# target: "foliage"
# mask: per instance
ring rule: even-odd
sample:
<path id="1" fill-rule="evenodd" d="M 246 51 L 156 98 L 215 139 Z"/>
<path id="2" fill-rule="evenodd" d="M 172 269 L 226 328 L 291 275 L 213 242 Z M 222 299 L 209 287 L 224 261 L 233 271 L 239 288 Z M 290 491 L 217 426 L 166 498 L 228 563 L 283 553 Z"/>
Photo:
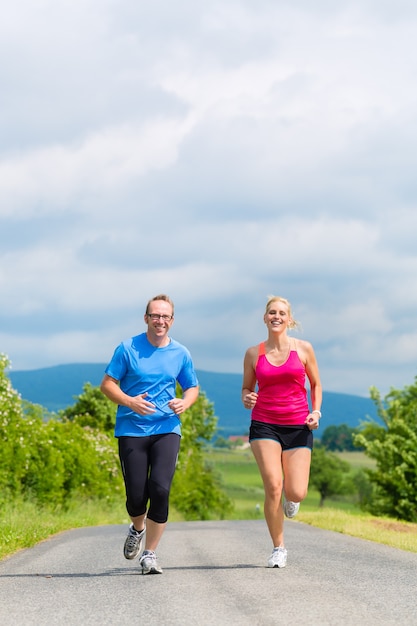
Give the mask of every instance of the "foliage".
<path id="1" fill-rule="evenodd" d="M 210 441 L 216 431 L 217 419 L 214 415 L 213 404 L 209 402 L 205 394 L 201 392 L 197 401 L 181 416 L 182 428 L 182 437 L 179 456 L 171 494 L 171 503 L 177 510 L 183 514 L 186 520 L 205 520 L 215 516 L 223 519 L 232 508 L 232 503 L 222 490 L 220 478 L 209 464 L 204 460 L 203 447 L 205 443 Z M 177 387 L 177 394 L 180 395 L 180 391 Z"/>
<path id="2" fill-rule="evenodd" d="M 331 451 L 352 451 L 356 449 L 354 441 L 354 436 L 358 431 L 358 429 L 354 429 L 345 424 L 333 425 L 329 426 L 325 429 L 321 438 L 321 444 L 327 449 Z"/>
<path id="3" fill-rule="evenodd" d="M 358 504 L 362 510 L 367 510 L 369 507 L 372 499 L 373 487 L 368 475 L 366 469 L 361 468 L 355 472 L 353 476 L 353 480 L 357 494 Z"/>
<path id="4" fill-rule="evenodd" d="M 76 398 L 76 402 L 73 406 L 59 412 L 61 419 L 71 421 L 83 427 L 88 426 L 92 428 L 98 429 L 106 433 L 113 435 L 115 424 L 115 405 L 101 392 L 99 387 L 93 387 L 90 383 L 86 383 L 83 388 L 83 393 Z"/>
<path id="5" fill-rule="evenodd" d="M 205 463 L 202 452 L 202 448 L 205 442 L 210 441 L 216 431 L 217 421 L 213 413 L 213 406 L 207 399 L 205 395 L 201 393 L 195 404 L 188 409 L 181 417 L 182 427 L 182 435 L 179 456 L 171 494 L 171 504 L 187 519 L 207 519 L 212 515 L 223 517 L 225 512 L 230 508 L 230 503 L 222 491 L 219 479 L 209 466 Z M 113 434 L 115 419 L 115 405 L 103 395 L 99 388 L 94 388 L 88 382 L 84 387 L 84 393 L 78 397 L 75 405 L 61 412 L 62 419 L 72 421 L 75 426 L 92 427 Z M 177 386 L 177 396 L 182 395 L 181 387 Z"/>
<path id="6" fill-rule="evenodd" d="M 350 468 L 349 464 L 338 457 L 333 453 L 327 451 L 321 446 L 316 445 L 313 450 L 310 478 L 310 485 L 318 490 L 320 497 L 320 508 L 324 505 L 325 499 L 335 495 L 341 495 L 354 492 L 354 486 L 349 472 Z"/>
<path id="7" fill-rule="evenodd" d="M 22 401 L 19 395 L 12 387 L 6 372 L 9 362 L 5 355 L 0 355 L 0 492 L 3 499 L 23 497 L 53 507 L 64 506 L 70 497 L 111 497 L 115 492 L 122 491 L 122 483 L 116 447 L 112 438 L 102 431 L 67 420 L 46 419 L 42 407 Z"/>
<path id="8" fill-rule="evenodd" d="M 231 502 L 222 490 L 219 477 L 211 466 L 203 461 L 202 454 L 189 448 L 187 458 L 183 458 L 177 469 L 174 479 L 171 497 L 171 501 L 177 510 L 183 514 L 185 520 L 196 520 L 221 519 L 225 519 L 233 508 Z"/>
<path id="9" fill-rule="evenodd" d="M 231 449 L 233 446 L 231 441 L 227 439 L 222 436 L 217 436 L 214 442 L 214 446 L 217 448 Z"/>
<path id="10" fill-rule="evenodd" d="M 359 433 L 355 437 L 355 443 L 364 447 L 366 453 L 376 461 L 376 469 L 366 471 L 374 488 L 368 507 L 371 513 L 378 515 L 386 515 L 411 522 L 417 522 L 417 376 L 413 386 L 407 386 L 402 390 L 391 389 L 383 401 L 377 388 L 371 388 L 371 397 L 377 408 L 378 414 L 382 421 L 382 425 L 372 422 L 365 423 Z"/>
<path id="11" fill-rule="evenodd" d="M 0 499 L 24 498 L 42 505 L 63 508 L 76 498 L 84 500 L 91 498 L 113 498 L 116 493 L 123 493 L 123 483 L 114 431 L 116 409 L 114 404 L 104 396 L 100 390 L 86 383 L 82 394 L 77 397 L 74 405 L 59 412 L 58 416 L 50 416 L 41 406 L 24 402 L 13 388 L 5 370 L 11 365 L 5 355 L 0 355 Z M 205 460 L 203 454 L 203 446 L 212 439 L 217 427 L 217 420 L 213 412 L 213 406 L 202 392 L 196 403 L 182 415 L 182 438 L 178 462 L 171 495 L 171 504 L 187 519 L 208 519 L 213 516 L 223 518 L 232 508 L 231 500 L 223 493 L 219 476 Z M 177 386 L 177 396 L 182 393 Z"/>

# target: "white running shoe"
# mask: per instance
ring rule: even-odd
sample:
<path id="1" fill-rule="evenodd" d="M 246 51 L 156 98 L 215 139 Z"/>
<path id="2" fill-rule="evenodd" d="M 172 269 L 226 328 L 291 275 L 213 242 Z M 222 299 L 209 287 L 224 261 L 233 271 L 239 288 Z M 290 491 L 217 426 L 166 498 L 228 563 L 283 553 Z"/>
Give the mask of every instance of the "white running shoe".
<path id="1" fill-rule="evenodd" d="M 141 556 L 139 562 L 142 568 L 142 574 L 162 574 L 163 572 L 162 568 L 159 567 L 156 556 L 155 552 L 151 551 L 144 551 Z"/>
<path id="2" fill-rule="evenodd" d="M 284 513 L 287 518 L 293 518 L 298 512 L 300 507 L 300 503 L 293 502 L 291 501 L 287 501 L 284 495 L 283 507 Z"/>
<path id="3" fill-rule="evenodd" d="M 268 561 L 268 567 L 273 568 L 285 568 L 287 561 L 287 550 L 283 547 L 275 547 Z"/>

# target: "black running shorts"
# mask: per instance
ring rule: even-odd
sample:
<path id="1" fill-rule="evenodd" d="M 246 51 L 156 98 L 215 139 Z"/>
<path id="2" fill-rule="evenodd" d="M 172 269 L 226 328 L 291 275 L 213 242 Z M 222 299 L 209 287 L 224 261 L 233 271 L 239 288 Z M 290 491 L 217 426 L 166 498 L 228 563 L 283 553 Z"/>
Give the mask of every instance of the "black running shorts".
<path id="1" fill-rule="evenodd" d="M 313 434 L 307 425 L 284 426 L 256 421 L 252 420 L 249 433 L 249 441 L 264 439 L 269 439 L 278 442 L 281 446 L 283 451 L 298 448 L 306 447 L 312 450 L 313 446 Z"/>

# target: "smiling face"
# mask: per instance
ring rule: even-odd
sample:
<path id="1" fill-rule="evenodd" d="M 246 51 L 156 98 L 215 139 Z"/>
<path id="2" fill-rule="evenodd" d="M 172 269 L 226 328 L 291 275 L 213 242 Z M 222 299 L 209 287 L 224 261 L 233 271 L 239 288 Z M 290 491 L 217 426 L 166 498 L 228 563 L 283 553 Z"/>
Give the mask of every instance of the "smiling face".
<path id="1" fill-rule="evenodd" d="M 264 317 L 264 321 L 268 328 L 270 330 L 274 332 L 282 332 L 292 327 L 293 321 L 291 315 L 290 306 L 287 302 L 280 299 L 274 299 L 269 302 Z"/>
<path id="2" fill-rule="evenodd" d="M 173 323 L 173 309 L 171 303 L 164 300 L 154 300 L 149 303 L 147 312 L 145 313 L 144 320 L 148 327 L 147 335 L 150 342 L 155 345 L 160 345 L 168 341 L 167 335 Z"/>

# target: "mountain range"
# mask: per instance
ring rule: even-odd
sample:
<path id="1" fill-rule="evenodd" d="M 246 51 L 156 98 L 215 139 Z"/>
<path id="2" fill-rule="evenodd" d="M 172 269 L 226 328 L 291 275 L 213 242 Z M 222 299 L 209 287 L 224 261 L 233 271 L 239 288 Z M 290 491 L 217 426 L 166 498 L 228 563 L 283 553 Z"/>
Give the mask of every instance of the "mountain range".
<path id="1" fill-rule="evenodd" d="M 101 382 L 106 364 L 83 363 L 81 364 L 68 364 L 33 370 L 12 371 L 8 372 L 13 388 L 18 391 L 23 399 L 42 406 L 52 413 L 73 405 L 87 383 L 97 387 Z M 218 420 L 218 434 L 226 438 L 232 435 L 244 435 L 248 433 L 250 418 L 250 412 L 244 409 L 241 400 L 241 391 L 242 375 L 232 373 L 217 373 L 197 370 L 201 390 L 214 405 L 214 412 Z M 378 420 L 376 409 L 372 399 L 354 395 L 323 391 L 322 427 L 345 424 L 353 429 L 369 418 Z"/>

